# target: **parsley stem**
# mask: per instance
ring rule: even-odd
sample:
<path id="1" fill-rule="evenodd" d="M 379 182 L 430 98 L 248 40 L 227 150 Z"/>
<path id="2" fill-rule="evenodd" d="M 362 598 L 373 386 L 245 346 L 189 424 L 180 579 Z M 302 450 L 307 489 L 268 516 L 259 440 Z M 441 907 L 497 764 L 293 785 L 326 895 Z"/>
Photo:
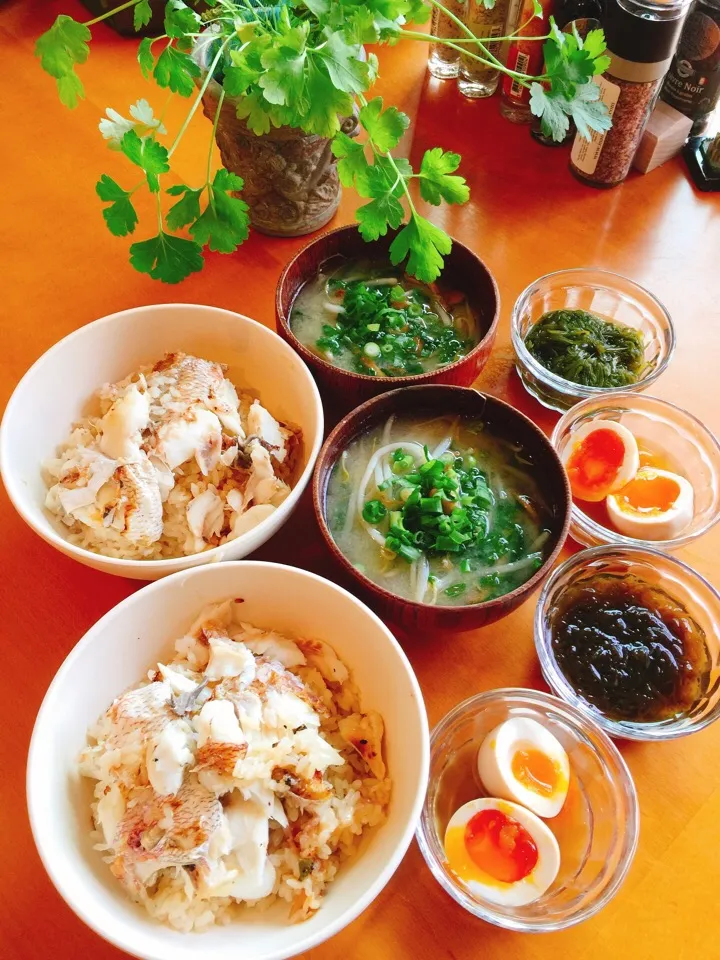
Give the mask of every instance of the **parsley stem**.
<path id="1" fill-rule="evenodd" d="M 228 36 L 218 50 L 214 59 L 208 68 L 204 81 L 189 112 L 184 121 L 172 145 L 168 151 L 168 158 L 172 156 L 183 136 L 199 105 L 213 75 L 215 69 L 226 47 L 232 38 L 232 36 Z"/>
<path id="2" fill-rule="evenodd" d="M 93 19 L 84 22 L 84 26 L 89 27 L 110 17 L 126 9 L 134 6 L 138 4 L 141 0 L 127 0 L 129 1 L 117 7 L 116 7 Z"/>
<path id="3" fill-rule="evenodd" d="M 214 119 L 213 122 L 212 134 L 210 140 L 210 146 L 208 156 L 206 175 L 206 186 L 209 186 L 210 182 L 210 174 L 215 142 L 215 137 L 219 119 L 225 95 L 224 89 L 222 89 L 219 97 Z"/>

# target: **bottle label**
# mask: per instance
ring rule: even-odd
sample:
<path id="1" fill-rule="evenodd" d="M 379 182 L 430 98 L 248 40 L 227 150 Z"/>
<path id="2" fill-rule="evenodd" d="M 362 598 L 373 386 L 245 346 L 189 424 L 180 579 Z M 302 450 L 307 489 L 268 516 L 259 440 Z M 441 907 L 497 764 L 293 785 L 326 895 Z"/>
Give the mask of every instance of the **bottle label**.
<path id="1" fill-rule="evenodd" d="M 669 104 L 692 119 L 706 115 L 714 109 L 720 98 L 720 11 L 711 5 L 696 2 L 690 11 L 685 22 L 678 47 L 667 75 L 661 97 Z"/>
<path id="2" fill-rule="evenodd" d="M 592 131 L 591 140 L 587 140 L 578 134 L 575 139 L 571 154 L 571 161 L 577 170 L 586 174 L 594 174 L 606 137 L 606 132 Z M 609 117 L 612 119 L 621 91 L 620 87 L 601 76 L 594 81 L 600 87 L 600 101 L 606 105 Z"/>

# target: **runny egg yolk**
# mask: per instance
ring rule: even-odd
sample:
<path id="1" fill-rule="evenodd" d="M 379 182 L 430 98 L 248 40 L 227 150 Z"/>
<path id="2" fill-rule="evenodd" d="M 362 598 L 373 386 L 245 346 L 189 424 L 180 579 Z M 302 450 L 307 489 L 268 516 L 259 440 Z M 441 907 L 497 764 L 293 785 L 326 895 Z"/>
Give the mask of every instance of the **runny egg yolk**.
<path id="1" fill-rule="evenodd" d="M 480 870 L 490 878 L 505 883 L 514 883 L 528 876 L 537 864 L 539 855 L 537 847 L 531 835 L 517 820 L 498 810 L 486 809 L 477 813 L 467 822 L 462 839 L 465 849 L 471 860 Z M 447 850 L 448 858 L 453 862 L 452 852 Z"/>
<path id="2" fill-rule="evenodd" d="M 665 512 L 671 508 L 681 494 L 680 485 L 671 477 L 649 473 L 640 473 L 615 495 L 620 507 L 626 507 L 638 512 L 645 513 Z"/>
<path id="3" fill-rule="evenodd" d="M 531 747 L 517 750 L 512 757 L 511 766 L 512 773 L 516 780 L 528 790 L 541 796 L 550 797 L 554 795 L 562 778 L 562 774 L 554 760 L 545 753 L 535 748 Z"/>
<path id="4" fill-rule="evenodd" d="M 627 451 L 622 438 L 615 432 L 610 429 L 596 429 L 585 437 L 572 452 L 566 463 L 566 468 L 573 490 L 585 491 L 604 490 L 611 486 L 623 463 Z"/>

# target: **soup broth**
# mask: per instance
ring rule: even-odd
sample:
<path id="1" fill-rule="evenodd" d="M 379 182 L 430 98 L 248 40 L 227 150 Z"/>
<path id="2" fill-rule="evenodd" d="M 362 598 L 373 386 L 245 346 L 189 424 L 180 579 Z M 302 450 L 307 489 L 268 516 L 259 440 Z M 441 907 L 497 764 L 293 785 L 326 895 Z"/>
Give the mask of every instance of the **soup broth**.
<path id="1" fill-rule="evenodd" d="M 430 372 L 459 359 L 470 351 L 478 341 L 477 323 L 467 299 L 458 292 L 424 285 L 384 262 L 352 261 L 335 258 L 323 265 L 318 275 L 301 289 L 293 305 L 290 319 L 291 329 L 300 342 L 320 357 L 345 370 L 377 377 L 396 377 Z"/>
<path id="2" fill-rule="evenodd" d="M 534 467 L 520 446 L 492 436 L 479 420 L 450 416 L 434 418 L 392 418 L 352 442 L 335 463 L 327 489 L 327 521 L 334 539 L 345 556 L 364 575 L 393 594 L 418 602 L 446 605 L 474 604 L 502 596 L 529 580 L 547 556 L 551 534 L 546 525 L 548 514 L 532 475 Z"/>

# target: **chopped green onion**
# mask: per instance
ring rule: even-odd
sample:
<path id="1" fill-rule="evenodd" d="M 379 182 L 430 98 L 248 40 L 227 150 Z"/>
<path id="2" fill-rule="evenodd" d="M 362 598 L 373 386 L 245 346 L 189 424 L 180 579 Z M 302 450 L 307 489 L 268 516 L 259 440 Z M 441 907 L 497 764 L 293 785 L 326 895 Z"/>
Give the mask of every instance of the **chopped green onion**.
<path id="1" fill-rule="evenodd" d="M 387 515 L 387 509 L 381 501 L 375 499 L 366 502 L 363 508 L 362 515 L 365 521 L 372 524 L 376 524 Z"/>
<path id="2" fill-rule="evenodd" d="M 364 350 L 365 355 L 371 358 L 377 358 L 380 354 L 380 347 L 377 343 L 373 342 L 365 343 Z"/>
<path id="3" fill-rule="evenodd" d="M 454 598 L 459 596 L 465 592 L 468 586 L 464 583 L 458 583 L 452 585 L 445 589 L 444 593 L 449 597 Z"/>

